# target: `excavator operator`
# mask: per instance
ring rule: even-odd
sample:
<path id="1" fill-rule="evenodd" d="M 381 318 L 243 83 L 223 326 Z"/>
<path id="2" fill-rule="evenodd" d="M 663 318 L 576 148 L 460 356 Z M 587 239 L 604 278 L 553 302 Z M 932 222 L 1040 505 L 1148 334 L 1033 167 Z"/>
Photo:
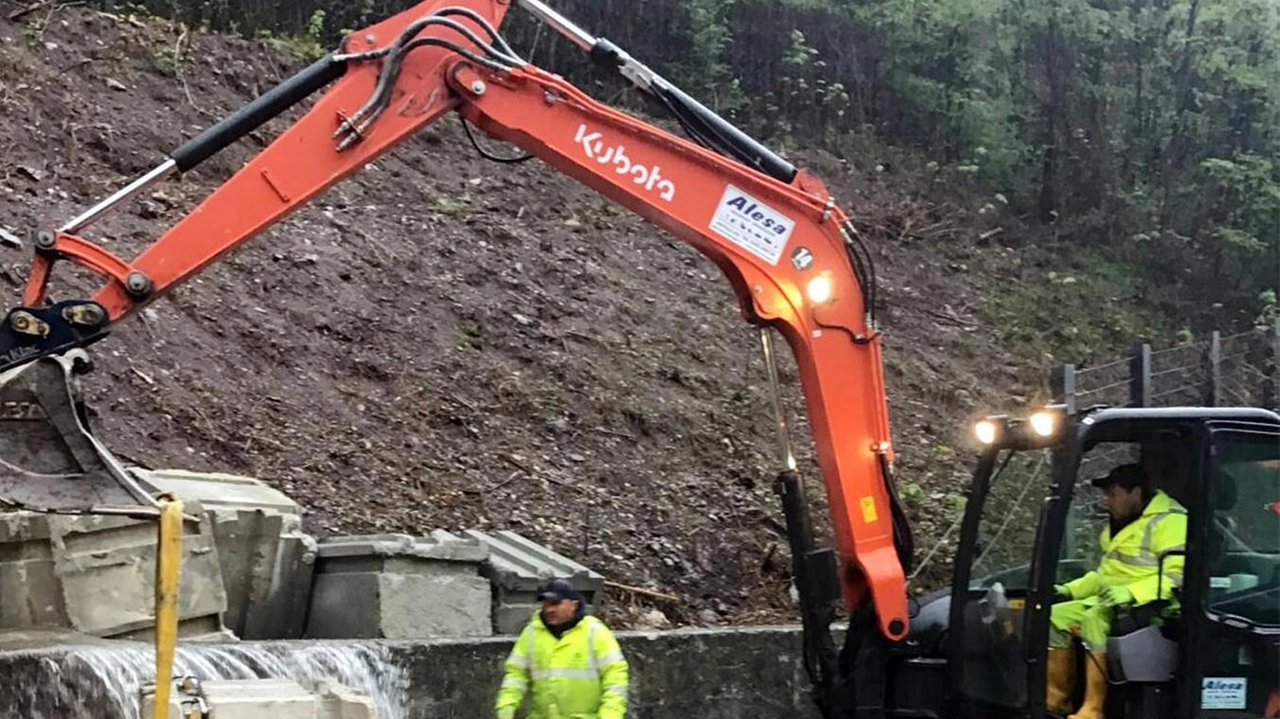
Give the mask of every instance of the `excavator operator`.
<path id="1" fill-rule="evenodd" d="M 1100 533 L 1101 560 L 1098 568 L 1069 583 L 1055 586 L 1055 603 L 1051 611 L 1046 704 L 1051 712 L 1069 714 L 1075 662 L 1072 646 L 1073 636 L 1079 636 L 1089 654 L 1085 662 L 1087 681 L 1083 705 L 1069 719 L 1102 719 L 1107 687 L 1106 643 L 1115 611 L 1145 606 L 1160 599 L 1171 603 L 1165 612 L 1177 610 L 1172 590 L 1182 584 L 1183 555 L 1166 556 L 1161 569 L 1161 554 L 1167 551 L 1184 549 L 1187 523 L 1186 509 L 1162 490 L 1154 490 L 1145 471 L 1140 464 L 1127 464 L 1114 467 L 1107 475 L 1090 483 L 1104 490 L 1110 522 Z"/>

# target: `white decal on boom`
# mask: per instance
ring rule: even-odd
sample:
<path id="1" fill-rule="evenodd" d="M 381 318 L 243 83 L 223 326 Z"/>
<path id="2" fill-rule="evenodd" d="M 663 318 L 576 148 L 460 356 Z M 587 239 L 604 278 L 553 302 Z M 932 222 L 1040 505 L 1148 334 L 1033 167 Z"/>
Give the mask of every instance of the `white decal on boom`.
<path id="1" fill-rule="evenodd" d="M 579 143 L 585 155 L 603 165 L 612 165 L 617 174 L 631 176 L 633 184 L 642 185 L 646 190 L 657 192 L 661 198 L 669 202 L 675 198 L 676 187 L 673 182 L 662 177 L 659 165 L 651 167 L 633 161 L 627 156 L 624 145 L 606 146 L 602 139 L 601 133 L 597 131 L 588 133 L 588 127 L 581 123 L 575 136 L 575 142 Z"/>
<path id="2" fill-rule="evenodd" d="M 750 252 L 776 266 L 781 255 L 795 227 L 795 221 L 761 201 L 732 185 L 728 185 L 713 215 L 710 228 Z"/>

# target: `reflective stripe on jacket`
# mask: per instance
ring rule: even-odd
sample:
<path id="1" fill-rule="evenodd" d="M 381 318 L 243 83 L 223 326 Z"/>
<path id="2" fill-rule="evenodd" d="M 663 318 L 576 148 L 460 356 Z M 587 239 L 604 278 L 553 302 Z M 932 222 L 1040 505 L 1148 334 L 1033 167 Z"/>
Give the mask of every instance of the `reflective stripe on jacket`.
<path id="1" fill-rule="evenodd" d="M 1172 588 L 1182 586 L 1185 556 L 1179 555 L 1167 556 L 1163 563 L 1163 580 L 1159 578 L 1161 552 L 1185 549 L 1187 521 L 1186 509 L 1164 491 L 1157 491 L 1139 518 L 1122 528 L 1113 540 L 1109 526 L 1103 529 L 1100 540 L 1103 557 L 1097 569 L 1065 585 L 1074 600 L 1096 596 L 1103 587 L 1122 584 L 1133 594 L 1137 606 L 1157 600 L 1157 586 L 1163 599 L 1172 599 Z"/>
<path id="2" fill-rule="evenodd" d="M 627 712 L 629 668 L 615 637 L 605 624 L 595 617 L 588 615 L 558 639 L 547 629 L 538 612 L 524 628 L 506 660 L 505 673 L 496 703 L 496 712 L 499 719 L 512 719 L 527 692 L 531 692 L 531 719 L 624 719 Z"/>

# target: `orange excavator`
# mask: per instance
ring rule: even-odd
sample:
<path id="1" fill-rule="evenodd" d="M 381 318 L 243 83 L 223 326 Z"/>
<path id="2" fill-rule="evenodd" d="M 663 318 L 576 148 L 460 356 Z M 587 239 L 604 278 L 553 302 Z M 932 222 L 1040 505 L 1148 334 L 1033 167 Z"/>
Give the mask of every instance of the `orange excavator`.
<path id="1" fill-rule="evenodd" d="M 804 662 L 824 717 L 1049 717 L 1045 701 L 1045 643 L 1053 585 L 1086 571 L 1075 538 L 1091 518 L 1086 501 L 1072 502 L 1076 480 L 1102 448 L 1133 448 L 1146 463 L 1175 452 L 1194 460 L 1231 449 L 1229 465 L 1209 461 L 1179 465 L 1181 484 L 1168 486 L 1191 511 L 1192 527 L 1235 563 L 1228 578 L 1189 540 L 1186 582 L 1197 581 L 1181 603 L 1215 620 L 1181 623 L 1176 634 L 1118 636 L 1108 716 L 1198 719 L 1266 703 L 1275 684 L 1274 637 L 1278 547 L 1258 515 L 1276 495 L 1273 440 L 1280 435 L 1280 416 L 1264 410 L 1199 408 L 1178 410 L 1049 407 L 1026 421 L 997 416 L 979 426 L 984 448 L 962 522 L 954 587 L 922 599 L 909 598 L 913 537 L 894 488 L 894 457 L 882 371 L 874 260 L 856 229 L 821 181 L 774 153 L 606 39 L 593 36 L 539 0 L 429 0 L 348 35 L 336 50 L 168 154 L 167 161 L 55 231 L 39 233 L 23 300 L 0 323 L 0 405 L 28 407 L 12 417 L 65 448 L 54 462 L 24 442 L 0 434 L 0 495 L 10 506 L 55 512 L 136 512 L 155 503 L 87 430 L 82 414 L 65 411 L 76 373 L 85 370 L 83 350 L 123 320 L 447 113 L 569 175 L 691 245 L 718 265 L 734 289 L 745 320 L 758 327 L 775 400 L 780 465 L 776 485 L 782 499 L 804 632 Z M 97 219 L 173 173 L 184 173 L 269 120 L 323 89 L 309 111 L 132 261 L 117 256 L 82 236 Z M 687 139 L 605 106 L 568 82 L 523 60 L 496 30 L 515 4 L 577 44 L 602 69 L 623 78 L 675 117 Z M 817 547 L 778 392 L 772 331 L 784 336 L 796 361 L 834 528 L 835 548 Z M 89 299 L 49 300 L 46 287 L 57 261 L 68 261 L 101 275 L 104 284 Z M 1211 668 L 1200 654 L 1224 627 L 1242 627 L 1232 656 L 1248 662 L 1248 670 Z M 1219 470 L 1262 487 L 1230 502 L 1209 491 Z M 1217 534 L 1215 512 L 1237 506 L 1259 510 L 1236 519 L 1232 543 Z M 850 615 L 842 652 L 836 649 L 831 625 L 840 599 Z M 1159 652 L 1167 663 L 1124 664 Z"/>

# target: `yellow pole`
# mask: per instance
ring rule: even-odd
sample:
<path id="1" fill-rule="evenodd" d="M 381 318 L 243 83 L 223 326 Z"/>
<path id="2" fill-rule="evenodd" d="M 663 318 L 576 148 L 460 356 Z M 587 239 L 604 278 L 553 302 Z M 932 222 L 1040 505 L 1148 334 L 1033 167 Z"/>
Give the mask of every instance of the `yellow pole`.
<path id="1" fill-rule="evenodd" d="M 156 651 L 156 686 L 154 719 L 168 719 L 174 657 L 177 637 L 178 609 L 182 539 L 183 506 L 181 501 L 169 495 L 162 495 L 159 499 L 161 513 L 160 517 L 156 569 L 155 647 Z"/>

